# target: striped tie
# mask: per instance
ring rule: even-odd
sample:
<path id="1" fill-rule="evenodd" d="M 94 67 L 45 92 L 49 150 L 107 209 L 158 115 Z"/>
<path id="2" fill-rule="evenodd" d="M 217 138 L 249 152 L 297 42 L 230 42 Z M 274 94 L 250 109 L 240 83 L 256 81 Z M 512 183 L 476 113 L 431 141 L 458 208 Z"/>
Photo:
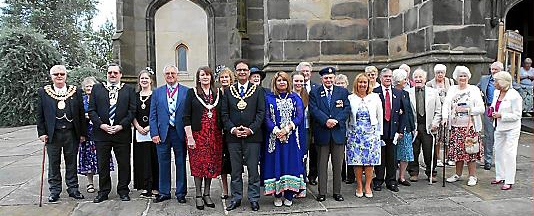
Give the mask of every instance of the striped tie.
<path id="1" fill-rule="evenodd" d="M 170 118 L 169 119 L 169 124 L 174 127 L 175 125 L 175 116 L 176 104 L 173 97 L 171 97 L 168 99 L 172 101 L 171 102 L 169 105 Z M 174 90 L 174 88 L 173 87 L 169 87 L 169 92 L 173 92 Z"/>
<path id="2" fill-rule="evenodd" d="M 115 116 L 116 115 L 115 111 L 116 113 L 116 105 L 111 105 L 109 109 L 109 120 L 111 125 L 113 125 Z"/>

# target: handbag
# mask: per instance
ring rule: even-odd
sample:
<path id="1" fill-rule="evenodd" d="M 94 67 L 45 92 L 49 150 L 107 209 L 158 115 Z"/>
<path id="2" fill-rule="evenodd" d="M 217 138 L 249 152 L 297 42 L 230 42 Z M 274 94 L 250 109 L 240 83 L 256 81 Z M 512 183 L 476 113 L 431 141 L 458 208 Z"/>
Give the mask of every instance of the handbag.
<path id="1" fill-rule="evenodd" d="M 473 137 L 471 137 L 467 136 L 464 141 L 464 148 L 466 153 L 469 154 L 475 154 L 479 153 L 480 149 L 480 145 L 479 141 L 478 132 L 475 133 L 477 134 Z M 472 124 L 472 118 L 470 114 L 468 114 L 469 118 L 469 121 L 467 127 L 467 131 L 469 131 L 469 129 Z"/>

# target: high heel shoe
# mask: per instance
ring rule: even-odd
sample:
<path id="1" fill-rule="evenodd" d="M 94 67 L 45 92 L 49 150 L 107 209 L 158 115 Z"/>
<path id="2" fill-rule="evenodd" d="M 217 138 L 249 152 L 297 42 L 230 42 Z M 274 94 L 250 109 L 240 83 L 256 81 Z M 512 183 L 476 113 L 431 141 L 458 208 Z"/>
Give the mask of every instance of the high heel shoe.
<path id="1" fill-rule="evenodd" d="M 203 196 L 196 196 L 195 200 L 196 206 L 197 209 L 199 210 L 203 210 L 204 208 L 204 203 Z"/>
<path id="2" fill-rule="evenodd" d="M 501 190 L 508 190 L 512 189 L 512 185 L 510 184 L 504 184 L 501 186 Z"/>
<path id="3" fill-rule="evenodd" d="M 359 198 L 362 198 L 364 195 L 363 191 L 359 193 L 357 192 L 359 191 L 356 191 L 355 196 Z"/>
<path id="4" fill-rule="evenodd" d="M 203 195 L 203 200 L 206 206 L 211 208 L 215 208 L 215 205 L 213 201 L 211 200 L 210 195 Z"/>

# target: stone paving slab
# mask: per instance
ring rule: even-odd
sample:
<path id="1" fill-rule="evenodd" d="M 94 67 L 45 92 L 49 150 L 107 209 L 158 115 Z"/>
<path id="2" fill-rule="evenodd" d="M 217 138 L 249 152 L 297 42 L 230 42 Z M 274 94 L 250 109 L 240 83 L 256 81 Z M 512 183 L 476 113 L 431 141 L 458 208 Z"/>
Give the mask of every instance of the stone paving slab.
<path id="1" fill-rule="evenodd" d="M 481 215 L 491 216 L 512 215 L 532 215 L 533 209 L 533 202 L 532 198 L 527 199 L 523 198 L 515 198 L 511 199 L 495 200 L 484 202 L 479 202 L 463 203 L 463 205 L 477 212 Z"/>
<path id="2" fill-rule="evenodd" d="M 43 207 L 38 207 L 38 205 L 27 205 L 19 206 L 21 205 L 4 206 L 0 206 L 0 215 L 11 216 L 16 216 L 39 215 L 45 215 L 62 216 L 66 216 L 71 215 L 73 210 L 77 203 L 64 203 L 56 205 L 43 205 Z"/>

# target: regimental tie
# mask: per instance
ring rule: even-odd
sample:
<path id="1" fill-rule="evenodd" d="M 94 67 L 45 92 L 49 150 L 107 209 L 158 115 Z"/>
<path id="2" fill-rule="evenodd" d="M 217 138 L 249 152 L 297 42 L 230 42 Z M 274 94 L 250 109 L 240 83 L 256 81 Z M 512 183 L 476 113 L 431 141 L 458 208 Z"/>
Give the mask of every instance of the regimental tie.
<path id="1" fill-rule="evenodd" d="M 385 101 L 385 119 L 386 121 L 390 121 L 391 117 L 391 101 L 390 97 L 389 88 L 386 88 Z"/>
<path id="2" fill-rule="evenodd" d="M 176 94 L 178 87 L 174 88 L 171 86 L 170 85 L 167 89 L 167 94 L 169 102 L 169 114 L 170 112 L 169 120 L 169 124 L 174 127 L 175 125 L 175 117 L 176 105 L 174 97 L 175 93 Z"/>
<path id="3" fill-rule="evenodd" d="M 115 118 L 116 114 L 116 102 L 114 103 L 111 101 L 116 101 L 117 94 L 110 94 L 110 105 L 108 115 L 109 113 L 109 121 L 112 126 L 114 123 Z M 116 88 L 116 87 L 117 86 L 113 85 L 110 87 L 113 92 Z"/>
<path id="4" fill-rule="evenodd" d="M 240 86 L 240 96 L 243 98 L 245 94 L 244 87 L 245 86 Z"/>
<path id="5" fill-rule="evenodd" d="M 327 100 L 329 107 L 331 103 L 331 95 L 332 97 L 331 92 L 332 90 L 331 89 L 327 89 Z"/>

